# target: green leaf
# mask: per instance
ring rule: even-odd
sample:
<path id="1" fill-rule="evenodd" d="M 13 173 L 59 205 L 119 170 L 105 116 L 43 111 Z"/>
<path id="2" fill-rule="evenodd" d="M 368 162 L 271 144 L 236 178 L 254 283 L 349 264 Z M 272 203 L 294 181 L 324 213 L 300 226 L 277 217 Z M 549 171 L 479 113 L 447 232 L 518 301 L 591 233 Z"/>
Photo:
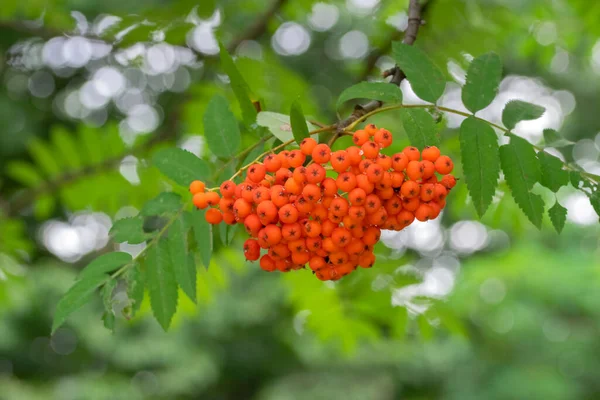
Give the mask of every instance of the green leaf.
<path id="1" fill-rule="evenodd" d="M 146 260 L 146 267 L 147 285 L 149 293 L 151 306 L 154 316 L 165 331 L 168 330 L 170 324 L 177 307 L 178 295 L 177 285 L 169 255 L 168 243 L 164 240 L 160 240 L 157 244 L 151 247 L 148 252 Z"/>
<path id="2" fill-rule="evenodd" d="M 502 121 L 505 127 L 510 130 L 514 129 L 514 128 L 518 122 L 526 120 L 534 120 L 541 117 L 545 113 L 545 108 L 537 105 L 518 100 L 512 100 L 507 102 L 503 110 L 502 117 Z"/>
<path id="3" fill-rule="evenodd" d="M 257 125 L 268 128 L 273 135 L 282 142 L 287 142 L 294 139 L 292 128 L 289 116 L 282 114 L 265 111 L 261 111 L 257 117 Z M 308 128 L 310 130 L 317 129 L 311 124 L 307 122 Z"/>
<path id="4" fill-rule="evenodd" d="M 130 318 L 135 315 L 135 314 L 139 309 L 143 300 L 144 295 L 145 281 L 144 275 L 140 266 L 137 262 L 133 267 L 128 270 L 125 276 L 125 278 L 127 285 L 127 295 L 130 301 L 131 313 Z"/>
<path id="5" fill-rule="evenodd" d="M 221 65 L 229 77 L 230 81 L 231 87 L 240 105 L 243 121 L 248 126 L 254 124 L 256 120 L 257 112 L 252 102 L 250 95 L 251 91 L 248 85 L 243 78 L 230 55 L 222 44 L 220 42 L 220 55 Z"/>
<path id="6" fill-rule="evenodd" d="M 596 188 L 596 191 L 587 194 L 590 200 L 590 202 L 596 213 L 600 218 L 600 189 Z"/>
<path id="7" fill-rule="evenodd" d="M 230 245 L 233 240 L 238 229 L 239 225 L 234 225 L 220 224 L 219 229 L 219 233 L 221 241 L 224 245 Z"/>
<path id="8" fill-rule="evenodd" d="M 41 140 L 36 138 L 35 138 L 29 142 L 28 149 L 33 160 L 37 163 L 48 178 L 52 178 L 60 174 L 61 168 L 57 161 L 57 157 L 52 152 L 48 145 Z"/>
<path id="9" fill-rule="evenodd" d="M 186 150 L 174 147 L 170 147 L 157 151 L 152 158 L 152 164 L 158 168 L 163 174 L 178 184 L 187 187 L 193 180 L 206 180 L 209 176 L 209 167 L 207 163 Z"/>
<path id="10" fill-rule="evenodd" d="M 104 327 L 114 333 L 115 316 L 114 313 L 109 313 L 105 311 L 102 316 L 102 319 Z"/>
<path id="11" fill-rule="evenodd" d="M 48 218 L 54 211 L 56 206 L 56 199 L 54 196 L 47 194 L 39 196 L 34 203 L 34 214 L 36 219 L 40 220 Z"/>
<path id="12" fill-rule="evenodd" d="M 569 174 L 569 179 L 571 184 L 574 188 L 579 189 L 579 185 L 582 180 L 582 177 L 579 171 L 570 171 Z"/>
<path id="13" fill-rule="evenodd" d="M 195 265 L 189 263 L 187 248 L 187 229 L 184 228 L 184 224 L 181 217 L 174 220 L 169 229 L 167 241 L 168 245 L 170 258 L 173 268 L 175 277 L 179 285 L 189 298 L 196 303 L 196 270 Z"/>
<path id="14" fill-rule="evenodd" d="M 177 212 L 181 207 L 181 197 L 177 194 L 170 192 L 163 192 L 153 199 L 149 200 L 143 207 L 140 214 L 144 216 L 154 216 Z"/>
<path id="15" fill-rule="evenodd" d="M 498 139 L 493 129 L 486 123 L 473 117 L 469 117 L 462 122 L 460 130 L 461 157 L 467 186 L 474 205 L 480 217 L 482 217 L 491 203 L 498 183 L 500 165 Z"/>
<path id="16" fill-rule="evenodd" d="M 12 179 L 28 187 L 35 187 L 39 185 L 44 182 L 44 179 L 37 168 L 29 163 L 17 160 L 9 163 L 6 168 L 6 175 Z"/>
<path id="17" fill-rule="evenodd" d="M 422 149 L 427 146 L 439 145 L 439 139 L 437 134 L 437 130 L 435 122 L 432 116 L 425 109 L 411 108 L 401 109 L 401 118 L 404 129 L 412 145 L 420 149 Z"/>
<path id="18" fill-rule="evenodd" d="M 143 242 L 147 239 L 143 229 L 143 218 L 139 216 L 134 217 L 124 218 L 116 221 L 110 229 L 109 234 L 115 242 L 121 243 L 126 242 L 130 244 L 138 244 Z"/>
<path id="19" fill-rule="evenodd" d="M 539 158 L 542 173 L 540 183 L 544 186 L 556 193 L 561 187 L 567 185 L 569 182 L 569 175 L 568 171 L 564 170 L 562 161 L 556 157 L 541 150 L 538 154 L 538 160 Z"/>
<path id="20" fill-rule="evenodd" d="M 507 182 L 512 192 L 512 196 L 517 204 L 536 227 L 541 228 L 544 206 L 541 197 L 530 192 L 533 185 L 541 179 L 540 165 L 533 148 L 526 140 L 516 136 L 511 136 L 510 143 L 500 147 L 500 155 L 501 165 Z"/>
<path id="21" fill-rule="evenodd" d="M 212 225 L 205 220 L 205 210 L 193 210 L 191 213 L 192 225 L 197 246 L 202 262 L 206 269 L 208 270 L 213 249 L 213 242 Z"/>
<path id="22" fill-rule="evenodd" d="M 487 107 L 493 100 L 497 94 L 502 74 L 502 64 L 500 58 L 496 53 L 491 52 L 482 55 L 474 59 L 469 66 L 466 77 L 466 83 L 462 90 L 462 100 L 466 108 L 474 113 Z"/>
<path id="23" fill-rule="evenodd" d="M 558 201 L 556 201 L 553 207 L 548 210 L 549 217 L 554 227 L 559 234 L 561 233 L 564 227 L 566 220 L 567 213 L 567 209 L 560 205 Z"/>
<path id="24" fill-rule="evenodd" d="M 558 148 L 563 147 L 574 144 L 574 142 L 564 139 L 557 131 L 553 129 L 548 128 L 543 130 L 544 139 L 546 147 L 551 147 Z"/>
<path id="25" fill-rule="evenodd" d="M 51 134 L 51 140 L 56 152 L 60 157 L 61 161 L 71 170 L 80 168 L 82 166 L 80 152 L 74 139 L 72 134 L 71 134 L 61 126 L 57 126 L 52 129 Z"/>
<path id="26" fill-rule="evenodd" d="M 345 89 L 339 96 L 336 107 L 338 108 L 345 102 L 352 99 L 359 99 L 380 100 L 384 102 L 391 102 L 402 103 L 402 91 L 398 86 L 385 82 L 362 82 Z"/>
<path id="27" fill-rule="evenodd" d="M 115 318 L 113 307 L 113 292 L 117 285 L 117 279 L 109 279 L 106 283 L 101 290 L 101 294 L 105 311 L 102 318 L 106 328 L 114 332 L 114 328 Z"/>
<path id="28" fill-rule="evenodd" d="M 237 120 L 230 110 L 226 99 L 216 94 L 209 102 L 204 115 L 204 131 L 207 144 L 212 153 L 221 158 L 228 158 L 235 155 L 240 146 L 241 140 L 241 136 Z"/>
<path id="29" fill-rule="evenodd" d="M 112 253 L 107 253 L 100 256 L 95 259 L 84 268 L 80 273 L 78 279 L 82 280 L 90 277 L 99 275 L 103 276 L 107 273 L 112 272 L 122 266 L 132 261 L 132 257 L 129 253 L 121 252 L 110 252 Z"/>
<path id="30" fill-rule="evenodd" d="M 418 97 L 429 102 L 434 103 L 440 98 L 444 91 L 446 84 L 443 73 L 435 65 L 423 51 L 413 46 L 398 42 L 393 42 L 393 57 L 398 65 L 405 74 L 413 90 Z"/>
<path id="31" fill-rule="evenodd" d="M 86 304 L 91 300 L 96 289 L 104 282 L 110 278 L 107 275 L 101 274 L 99 275 L 94 275 L 86 276 L 85 279 L 78 280 L 67 292 L 61 299 L 58 304 L 55 313 L 51 332 L 54 333 L 66 320 L 71 314 Z"/>
<path id="32" fill-rule="evenodd" d="M 306 121 L 300 104 L 296 99 L 292 104 L 290 114 L 290 119 L 293 135 L 295 140 L 299 145 L 303 139 L 310 137 L 309 132 Z"/>

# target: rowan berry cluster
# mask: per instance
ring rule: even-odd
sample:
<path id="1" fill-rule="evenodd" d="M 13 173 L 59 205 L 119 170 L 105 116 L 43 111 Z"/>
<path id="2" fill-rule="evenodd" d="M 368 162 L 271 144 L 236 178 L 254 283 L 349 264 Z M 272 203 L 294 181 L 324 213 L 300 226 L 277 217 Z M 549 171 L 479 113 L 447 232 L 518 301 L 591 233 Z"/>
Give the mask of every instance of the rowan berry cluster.
<path id="1" fill-rule="evenodd" d="M 337 280 L 359 267 L 370 268 L 375 263 L 374 246 L 379 240 L 382 229 L 399 231 L 410 225 L 414 220 L 425 221 L 436 218 L 444 207 L 447 194 L 457 181 L 452 175 L 453 161 L 447 156 L 441 155 L 437 146 L 427 147 L 421 153 L 416 147 L 406 147 L 403 151 L 391 156 L 379 152 L 392 144 L 392 134 L 371 124 L 353 134 L 354 146 L 332 152 L 329 146 L 309 138 L 302 140 L 299 150 L 286 150 L 266 155 L 261 163 L 255 163 L 248 167 L 245 180 L 239 185 L 228 179 L 219 186 L 220 195 L 215 191 L 205 191 L 205 183 L 195 180 L 190 186 L 195 206 L 201 209 L 208 208 L 205 219 L 210 223 L 243 224 L 251 238 L 244 242 L 244 252 L 246 259 L 254 261 L 260 259 L 260 267 L 267 271 L 288 271 L 304 268 L 306 263 L 320 280 Z"/>

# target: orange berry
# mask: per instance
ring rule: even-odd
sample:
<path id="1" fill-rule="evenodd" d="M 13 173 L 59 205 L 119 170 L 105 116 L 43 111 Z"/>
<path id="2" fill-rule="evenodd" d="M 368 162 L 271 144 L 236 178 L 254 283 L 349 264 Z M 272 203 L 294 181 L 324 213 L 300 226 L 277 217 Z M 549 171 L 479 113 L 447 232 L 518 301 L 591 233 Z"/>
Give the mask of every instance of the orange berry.
<path id="1" fill-rule="evenodd" d="M 349 192 L 355 188 L 357 184 L 356 177 L 353 173 L 345 172 L 340 174 L 336 180 L 336 184 L 337 188 L 343 192 Z"/>
<path id="2" fill-rule="evenodd" d="M 371 252 L 367 252 L 369 253 L 365 253 L 359 257 L 358 264 L 360 267 L 365 268 L 370 268 L 374 265 L 375 261 L 375 255 Z"/>
<path id="3" fill-rule="evenodd" d="M 195 180 L 190 184 L 189 189 L 193 196 L 194 195 L 198 193 L 201 193 L 205 191 L 205 183 L 201 181 L 197 180 Z"/>
<path id="4" fill-rule="evenodd" d="M 266 169 L 264 165 L 260 164 L 254 164 L 249 167 L 247 174 L 247 176 L 252 182 L 257 183 L 261 182 L 264 178 L 266 174 Z"/>
<path id="5" fill-rule="evenodd" d="M 407 167 L 409 160 L 407 154 L 403 153 L 396 153 L 392 158 L 392 167 L 395 171 L 400 172 L 401 172 Z"/>
<path id="6" fill-rule="evenodd" d="M 420 193 L 420 197 L 422 201 L 426 202 L 430 201 L 434 198 L 435 194 L 435 185 L 431 183 L 427 183 L 422 185 Z"/>
<path id="7" fill-rule="evenodd" d="M 429 220 L 431 215 L 433 211 L 431 207 L 428 204 L 422 203 L 416 210 L 414 215 L 416 219 L 423 222 Z"/>
<path id="8" fill-rule="evenodd" d="M 435 168 L 438 173 L 443 175 L 451 173 L 453 169 L 453 163 L 450 157 L 446 156 L 442 156 L 438 157 L 434 164 L 435 164 Z"/>
<path id="9" fill-rule="evenodd" d="M 387 171 L 392 168 L 392 158 L 388 156 L 383 154 L 379 154 L 378 158 L 376 159 L 376 163 L 382 167 L 385 171 Z"/>
<path id="10" fill-rule="evenodd" d="M 219 202 L 219 207 L 222 212 L 233 212 L 233 206 L 235 201 L 231 198 L 221 198 Z"/>
<path id="11" fill-rule="evenodd" d="M 420 158 L 420 154 L 419 150 L 416 147 L 410 146 L 403 149 L 403 152 L 407 157 L 409 161 L 418 161 Z"/>
<path id="12" fill-rule="evenodd" d="M 434 219 L 438 217 L 441 212 L 442 207 L 436 202 L 432 201 L 428 203 L 431 209 L 430 219 Z"/>
<path id="13" fill-rule="evenodd" d="M 321 165 L 317 164 L 312 164 L 307 167 L 305 171 L 306 182 L 315 184 L 321 182 L 326 178 L 326 170 Z"/>
<path id="14" fill-rule="evenodd" d="M 425 161 L 421 161 L 422 169 L 422 179 L 425 180 L 429 179 L 435 175 L 435 166 L 432 161 L 427 160 L 423 160 Z"/>
<path id="15" fill-rule="evenodd" d="M 260 259 L 259 266 L 260 264 L 261 269 L 266 270 L 264 271 L 271 272 L 276 270 L 276 268 L 275 261 L 268 254 L 264 254 Z"/>
<path id="16" fill-rule="evenodd" d="M 368 159 L 375 159 L 379 155 L 379 151 L 380 149 L 378 144 L 372 141 L 368 141 L 361 146 L 361 149 L 363 152 L 364 157 Z"/>
<path id="17" fill-rule="evenodd" d="M 345 150 L 340 150 L 332 153 L 330 161 L 331 165 L 335 171 L 340 172 L 340 173 L 346 171 L 350 166 L 350 160 Z"/>
<path id="18" fill-rule="evenodd" d="M 223 221 L 223 216 L 221 212 L 218 209 L 212 208 L 208 210 L 207 209 L 205 216 L 206 221 L 210 223 L 211 224 L 218 224 Z"/>
<path id="19" fill-rule="evenodd" d="M 333 215 L 340 217 L 346 216 L 349 208 L 349 206 L 348 202 L 345 198 L 341 197 L 336 197 L 338 198 L 334 198 L 332 202 L 331 201 L 330 209 Z"/>
<path id="20" fill-rule="evenodd" d="M 315 184 L 309 184 L 305 185 L 302 192 L 302 196 L 308 201 L 312 203 L 314 203 L 318 202 L 321 198 L 321 191 L 319 187 Z"/>
<path id="21" fill-rule="evenodd" d="M 421 203 L 421 201 L 419 197 L 414 197 L 412 198 L 404 198 L 402 203 L 403 209 L 413 212 L 418 208 Z"/>
<path id="22" fill-rule="evenodd" d="M 312 156 L 312 157 L 315 163 L 322 164 L 326 163 L 330 160 L 331 156 L 331 151 L 330 147 L 326 144 L 319 144 L 313 149 Z"/>
<path id="23" fill-rule="evenodd" d="M 335 195 L 338 191 L 338 189 L 336 181 L 332 178 L 327 178 L 322 181 L 321 186 L 323 192 L 323 196 L 326 197 L 330 197 Z"/>
<path id="24" fill-rule="evenodd" d="M 303 232 L 306 237 L 318 237 L 321 233 L 322 229 L 321 228 L 321 224 L 318 222 L 314 220 L 309 220 L 304 223 L 303 228 Z"/>
<path id="25" fill-rule="evenodd" d="M 398 196 L 394 196 L 386 201 L 384 206 L 386 210 L 386 212 L 390 215 L 397 215 L 402 209 L 402 201 Z"/>
<path id="26" fill-rule="evenodd" d="M 279 185 L 281 185 L 285 183 L 288 179 L 292 177 L 292 173 L 289 169 L 285 168 L 281 167 L 283 168 L 278 169 L 275 174 L 275 183 Z"/>
<path id="27" fill-rule="evenodd" d="M 300 144 L 300 150 L 301 150 L 303 154 L 307 156 L 312 154 L 312 152 L 317 145 L 318 144 L 316 140 L 312 138 L 309 137 L 302 140 Z"/>
<path id="28" fill-rule="evenodd" d="M 274 224 L 270 224 L 265 226 L 263 234 L 263 239 L 271 246 L 277 245 L 281 242 L 282 238 L 282 232 L 281 228 Z"/>
<path id="29" fill-rule="evenodd" d="M 278 213 L 280 221 L 287 224 L 296 222 L 298 218 L 298 211 L 294 205 L 290 204 L 287 204 L 280 208 Z"/>
<path id="30" fill-rule="evenodd" d="M 414 181 L 408 181 L 404 182 L 401 188 L 401 193 L 403 197 L 408 198 L 412 198 L 418 196 L 420 193 L 420 189 L 419 184 Z"/>
<path id="31" fill-rule="evenodd" d="M 381 209 L 381 201 L 379 197 L 377 195 L 373 194 L 368 194 L 365 200 L 365 207 L 364 205 L 367 214 L 370 214 L 376 212 L 380 207 Z"/>
<path id="32" fill-rule="evenodd" d="M 302 193 L 303 188 L 303 184 L 299 183 L 294 179 L 289 179 L 285 182 L 284 186 L 287 193 L 298 195 L 298 194 Z"/>
<path id="33" fill-rule="evenodd" d="M 331 253 L 329 257 L 331 263 L 335 265 L 340 265 L 346 263 L 348 260 L 348 255 L 346 252 L 342 251 L 337 251 L 332 253 Z"/>
<path id="34" fill-rule="evenodd" d="M 414 213 L 408 210 L 404 209 L 397 215 L 397 219 L 399 223 L 405 227 L 408 226 L 414 221 L 415 218 Z"/>
<path id="35" fill-rule="evenodd" d="M 214 192 L 210 192 L 206 193 L 206 200 L 209 206 L 216 206 L 219 202 L 220 201 L 220 197 L 218 193 Z"/>
<path id="36" fill-rule="evenodd" d="M 224 222 L 229 225 L 233 225 L 237 223 L 235 215 L 233 212 L 224 211 L 223 213 L 222 211 L 223 217 L 223 222 Z"/>
<path id="37" fill-rule="evenodd" d="M 362 242 L 366 244 L 367 245 L 374 245 L 379 241 L 381 234 L 381 232 L 379 228 L 375 227 L 371 227 L 367 228 L 362 238 L 361 237 Z"/>
<path id="38" fill-rule="evenodd" d="M 353 137 L 353 143 L 358 146 L 361 146 L 369 140 L 370 136 L 365 130 L 358 130 L 354 132 Z"/>
<path id="39" fill-rule="evenodd" d="M 419 161 L 410 161 L 407 166 L 406 171 L 407 176 L 413 181 L 420 180 L 422 176 L 423 170 L 423 166 L 421 162 Z"/>
<path id="40" fill-rule="evenodd" d="M 249 202 L 242 198 L 239 198 L 235 200 L 233 207 L 234 213 L 239 220 L 243 219 L 249 215 L 252 211 L 252 206 Z"/>
<path id="41" fill-rule="evenodd" d="M 328 219 L 327 219 L 322 222 L 321 227 L 321 235 L 324 237 L 330 237 L 334 229 L 338 227 L 338 224 L 335 223 Z"/>
<path id="42" fill-rule="evenodd" d="M 444 175 L 441 180 L 440 183 L 449 190 L 453 188 L 456 184 L 456 178 L 452 175 Z"/>
<path id="43" fill-rule="evenodd" d="M 355 146 L 351 146 L 346 149 L 346 152 L 350 161 L 351 166 L 353 166 L 358 165 L 361 161 L 362 160 L 361 149 Z"/>
<path id="44" fill-rule="evenodd" d="M 247 239 L 244 243 L 243 247 L 244 253 L 245 256 L 247 260 L 253 261 L 257 260 L 260 256 L 260 247 L 258 243 L 255 239 Z"/>
<path id="45" fill-rule="evenodd" d="M 282 162 L 281 160 L 277 155 L 273 154 L 268 154 L 264 159 L 264 165 L 267 171 L 273 173 L 271 172 L 275 172 L 278 170 L 282 167 Z"/>
<path id="46" fill-rule="evenodd" d="M 333 240 L 335 245 L 339 247 L 343 247 L 350 243 L 352 236 L 349 230 L 345 228 L 341 227 L 338 227 L 333 230 L 331 237 Z"/>
<path id="47" fill-rule="evenodd" d="M 377 183 L 381 181 L 383 178 L 384 170 L 381 166 L 381 165 L 373 163 L 367 168 L 365 172 L 369 181 L 373 183 Z"/>
<path id="48" fill-rule="evenodd" d="M 348 195 L 348 199 L 353 206 L 359 206 L 364 204 L 367 195 L 363 188 L 358 187 L 351 190 Z"/>
<path id="49" fill-rule="evenodd" d="M 308 264 L 310 257 L 310 253 L 309 253 L 305 251 L 301 252 L 293 252 L 291 256 L 293 264 L 304 266 L 307 262 Z"/>
<path id="50" fill-rule="evenodd" d="M 197 193 L 194 195 L 192 200 L 195 206 L 200 209 L 204 209 L 208 207 L 208 203 L 206 195 L 206 193 L 200 192 L 201 193 Z"/>
<path id="51" fill-rule="evenodd" d="M 381 148 L 385 148 L 391 145 L 393 140 L 391 132 L 385 129 L 381 128 L 375 134 L 373 140 L 380 145 Z"/>
<path id="52" fill-rule="evenodd" d="M 263 228 L 263 224 L 261 223 L 260 219 L 257 214 L 249 214 L 244 220 L 244 227 L 247 233 L 251 236 L 256 237 L 261 229 Z"/>
<path id="53" fill-rule="evenodd" d="M 291 151 L 290 151 L 288 156 L 290 167 L 295 168 L 302 166 L 306 159 L 306 156 L 299 150 L 293 150 Z"/>
<path id="54" fill-rule="evenodd" d="M 297 181 L 298 183 L 302 184 L 306 182 L 306 167 L 302 166 L 299 167 L 294 169 L 294 171 L 292 175 L 293 179 Z"/>
<path id="55" fill-rule="evenodd" d="M 348 212 L 348 216 L 354 220 L 359 222 L 361 221 L 365 218 L 366 214 L 366 210 L 364 207 L 360 206 L 351 206 Z"/>
<path id="56" fill-rule="evenodd" d="M 400 188 L 402 185 L 404 181 L 405 177 L 403 173 L 395 171 L 391 173 L 392 185 L 391 183 L 392 188 Z"/>
<path id="57" fill-rule="evenodd" d="M 378 129 L 375 124 L 367 124 L 365 128 L 366 133 L 371 137 L 375 135 L 377 133 Z"/>
<path id="58" fill-rule="evenodd" d="M 438 183 L 434 184 L 435 188 L 435 192 L 434 199 L 439 202 L 443 201 L 446 198 L 448 191 L 442 184 Z"/>
<path id="59" fill-rule="evenodd" d="M 440 155 L 441 154 L 439 149 L 435 146 L 427 146 L 422 152 L 422 159 L 425 160 L 435 163 L 435 162 Z"/>
<path id="60" fill-rule="evenodd" d="M 309 264 L 309 268 L 314 271 L 317 271 L 326 266 L 327 263 L 326 263 L 324 258 L 319 256 L 315 256 L 311 257 L 308 263 Z"/>
<path id="61" fill-rule="evenodd" d="M 374 184 L 370 182 L 367 176 L 363 174 L 359 174 L 356 178 L 357 178 L 357 187 L 365 191 L 366 195 L 372 193 L 375 188 Z"/>
<path id="62" fill-rule="evenodd" d="M 231 198 L 235 195 L 236 185 L 233 181 L 229 180 L 225 180 L 220 186 L 220 191 L 221 195 L 225 198 Z"/>

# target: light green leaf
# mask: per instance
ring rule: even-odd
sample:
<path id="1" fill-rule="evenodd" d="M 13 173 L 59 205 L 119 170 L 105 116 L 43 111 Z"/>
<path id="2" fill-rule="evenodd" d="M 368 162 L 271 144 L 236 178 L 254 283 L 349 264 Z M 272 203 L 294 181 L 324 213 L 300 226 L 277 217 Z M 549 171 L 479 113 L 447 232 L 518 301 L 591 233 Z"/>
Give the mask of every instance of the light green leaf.
<path id="1" fill-rule="evenodd" d="M 549 217 L 554 227 L 559 234 L 561 233 L 564 227 L 566 220 L 567 213 L 567 209 L 560 205 L 558 201 L 556 201 L 553 207 L 548 210 Z"/>
<path id="2" fill-rule="evenodd" d="M 290 117 L 286 115 L 267 111 L 261 111 L 257 117 L 257 125 L 268 128 L 273 135 L 282 142 L 287 142 L 294 139 L 290 119 Z M 308 128 L 310 130 L 316 129 L 313 125 L 307 122 Z"/>
<path id="3" fill-rule="evenodd" d="M 502 117 L 502 121 L 505 127 L 510 130 L 514 129 L 514 128 L 518 122 L 526 120 L 534 120 L 539 118 L 545 113 L 545 108 L 537 105 L 518 100 L 512 100 L 507 102 L 503 110 Z"/>
<path id="4" fill-rule="evenodd" d="M 473 117 L 469 117 L 462 122 L 460 130 L 461 157 L 467 186 L 474 205 L 480 217 L 482 217 L 491 203 L 498 183 L 500 165 L 498 139 L 493 129 L 486 123 Z"/>
<path id="5" fill-rule="evenodd" d="M 80 168 L 82 164 L 81 161 L 80 152 L 74 139 L 73 135 L 61 126 L 55 126 L 51 131 L 51 141 L 53 144 L 56 153 L 64 165 L 71 170 Z"/>
<path id="6" fill-rule="evenodd" d="M 80 273 L 78 279 L 82 280 L 92 276 L 103 275 L 112 272 L 122 266 L 132 261 L 132 257 L 129 253 L 121 252 L 110 252 L 112 253 L 107 253 L 100 256 L 95 259 L 84 268 Z"/>
<path id="7" fill-rule="evenodd" d="M 40 171 L 34 166 L 30 164 L 23 161 L 16 160 L 9 163 L 6 168 L 6 175 L 12 179 L 28 187 L 35 187 L 39 185 L 44 182 L 44 178 L 41 175 Z"/>
<path id="8" fill-rule="evenodd" d="M 104 157 L 103 152 L 104 146 L 97 129 L 90 126 L 82 126 L 80 132 L 81 148 L 83 149 L 82 156 L 82 161 L 84 165 L 95 165 L 101 163 Z"/>
<path id="9" fill-rule="evenodd" d="M 193 180 L 201 180 L 205 181 L 209 176 L 209 167 L 207 163 L 186 150 L 174 147 L 170 147 L 157 151 L 152 158 L 152 164 L 158 168 L 163 174 L 181 186 L 187 187 Z"/>
<path id="10" fill-rule="evenodd" d="M 444 91 L 446 84 L 443 73 L 439 69 L 429 58 L 423 51 L 413 46 L 398 42 L 393 42 L 393 57 L 398 65 L 405 74 L 413 90 L 418 97 L 429 102 L 434 103 L 440 98 Z"/>
<path id="11" fill-rule="evenodd" d="M 139 309 L 144 297 L 145 280 L 143 272 L 139 264 L 137 262 L 134 266 L 128 270 L 125 276 L 126 281 L 127 285 L 127 295 L 130 301 L 131 313 L 132 314 L 127 317 L 132 318 Z"/>
<path id="12" fill-rule="evenodd" d="M 41 140 L 37 138 L 33 138 L 27 146 L 33 160 L 37 163 L 48 178 L 52 178 L 60 174 L 61 168 L 57 161 L 57 157 L 52 152 L 49 146 Z"/>
<path id="13" fill-rule="evenodd" d="M 500 155 L 501 165 L 508 185 L 517 204 L 536 227 L 541 228 L 544 206 L 541 197 L 530 192 L 530 190 L 536 182 L 540 181 L 541 177 L 540 165 L 532 145 L 522 138 L 515 136 L 511 136 L 510 143 L 500 147 Z"/>
<path id="14" fill-rule="evenodd" d="M 114 313 L 109 313 L 105 311 L 102 316 L 102 319 L 104 327 L 114 333 L 115 317 Z"/>
<path id="15" fill-rule="evenodd" d="M 121 243 L 126 242 L 130 244 L 138 244 L 143 242 L 147 239 L 143 229 L 143 218 L 139 216 L 134 217 L 124 218 L 116 221 L 111 228 L 109 234 L 115 242 Z"/>
<path id="16" fill-rule="evenodd" d="M 143 207 L 140 214 L 144 216 L 154 216 L 177 212 L 181 207 L 181 197 L 177 194 L 170 192 L 163 192 L 153 199 L 149 200 Z"/>
<path id="17" fill-rule="evenodd" d="M 462 90 L 462 100 L 466 108 L 474 113 L 487 107 L 493 100 L 497 94 L 502 74 L 502 64 L 500 58 L 496 53 L 491 52 L 482 55 L 474 59 L 469 66 L 466 77 L 466 83 Z"/>
<path id="18" fill-rule="evenodd" d="M 297 100 L 292 103 L 290 114 L 290 119 L 293 135 L 295 140 L 299 145 L 303 139 L 310 137 L 309 132 L 306 121 L 300 104 Z"/>
<path id="19" fill-rule="evenodd" d="M 558 148 L 563 147 L 574 144 L 574 142 L 564 139 L 557 131 L 553 129 L 548 128 L 543 130 L 544 139 L 546 147 L 551 147 Z"/>
<path id="20" fill-rule="evenodd" d="M 151 306 L 154 316 L 165 331 L 169 328 L 173 316 L 177 310 L 178 294 L 177 285 L 169 255 L 168 243 L 164 240 L 160 240 L 157 244 L 151 247 L 147 254 L 146 263 L 146 270 L 147 284 Z"/>
<path id="21" fill-rule="evenodd" d="M 208 270 L 213 249 L 213 242 L 212 225 L 205 220 L 205 210 L 194 210 L 191 212 L 192 220 L 192 225 L 194 232 L 195 239 L 198 250 L 203 264 Z"/>
<path id="22" fill-rule="evenodd" d="M 345 102 L 352 99 L 360 99 L 379 100 L 385 102 L 402 103 L 402 92 L 398 86 L 385 82 L 362 82 L 345 89 L 339 96 L 336 107 L 338 108 Z"/>
<path id="23" fill-rule="evenodd" d="M 237 120 L 230 110 L 226 99 L 216 94 L 209 102 L 204 115 L 204 131 L 207 144 L 212 153 L 221 158 L 227 158 L 235 155 L 240 146 L 241 140 L 241 136 Z"/>
<path id="24" fill-rule="evenodd" d="M 231 87 L 240 105 L 241 110 L 244 123 L 248 126 L 254 124 L 256 120 L 257 112 L 254 106 L 250 95 L 251 91 L 248 85 L 240 73 L 233 60 L 223 45 L 220 42 L 220 55 L 221 65 L 229 77 L 230 81 Z"/>
<path id="25" fill-rule="evenodd" d="M 195 265 L 189 263 L 187 247 L 187 229 L 184 228 L 184 224 L 181 217 L 174 220 L 169 229 L 167 241 L 168 241 L 169 254 L 175 277 L 179 285 L 189 298 L 196 303 L 196 270 Z"/>
<path id="26" fill-rule="evenodd" d="M 66 320 L 69 316 L 91 300 L 96 289 L 104 282 L 110 278 L 106 275 L 100 274 L 87 276 L 83 279 L 77 281 L 60 300 L 55 311 L 51 332 L 54 333 Z"/>
<path id="27" fill-rule="evenodd" d="M 561 187 L 567 185 L 569 182 L 569 175 L 568 171 L 564 170 L 562 161 L 556 157 L 541 150 L 538 154 L 538 160 L 539 158 L 542 173 L 540 183 L 544 186 L 556 193 Z"/>
<path id="28" fill-rule="evenodd" d="M 425 109 L 410 108 L 401 109 L 401 119 L 406 133 L 412 145 L 422 150 L 425 146 L 433 146 L 439 144 L 439 139 L 435 122 L 432 116 Z"/>
<path id="29" fill-rule="evenodd" d="M 37 220 L 41 220 L 46 219 L 51 216 L 55 209 L 56 205 L 56 199 L 54 196 L 47 194 L 39 196 L 34 203 L 34 214 Z"/>
<path id="30" fill-rule="evenodd" d="M 114 329 L 115 317 L 113 309 L 113 292 L 117 285 L 117 279 L 109 279 L 106 283 L 101 290 L 101 294 L 105 311 L 102 317 L 103 322 L 105 327 L 114 333 Z"/>

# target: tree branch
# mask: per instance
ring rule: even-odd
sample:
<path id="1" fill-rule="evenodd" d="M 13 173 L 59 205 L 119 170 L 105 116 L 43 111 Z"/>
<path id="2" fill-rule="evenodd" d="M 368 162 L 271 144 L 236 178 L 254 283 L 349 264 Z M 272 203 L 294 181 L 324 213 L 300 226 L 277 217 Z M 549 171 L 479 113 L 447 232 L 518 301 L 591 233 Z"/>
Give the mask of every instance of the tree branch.
<path id="1" fill-rule="evenodd" d="M 413 44 L 417 37 L 418 31 L 422 21 L 421 14 L 421 7 L 418 0 L 410 0 L 408 14 L 408 25 L 404 35 L 403 43 L 410 45 Z M 383 102 L 378 100 L 374 100 L 365 104 L 356 106 L 352 114 L 347 118 L 338 122 L 337 125 L 337 131 L 339 132 L 362 116 L 379 108 L 383 105 Z M 399 86 L 401 82 L 405 79 L 405 75 L 397 65 L 392 70 L 388 72 L 388 76 L 393 76 L 389 83 Z"/>

